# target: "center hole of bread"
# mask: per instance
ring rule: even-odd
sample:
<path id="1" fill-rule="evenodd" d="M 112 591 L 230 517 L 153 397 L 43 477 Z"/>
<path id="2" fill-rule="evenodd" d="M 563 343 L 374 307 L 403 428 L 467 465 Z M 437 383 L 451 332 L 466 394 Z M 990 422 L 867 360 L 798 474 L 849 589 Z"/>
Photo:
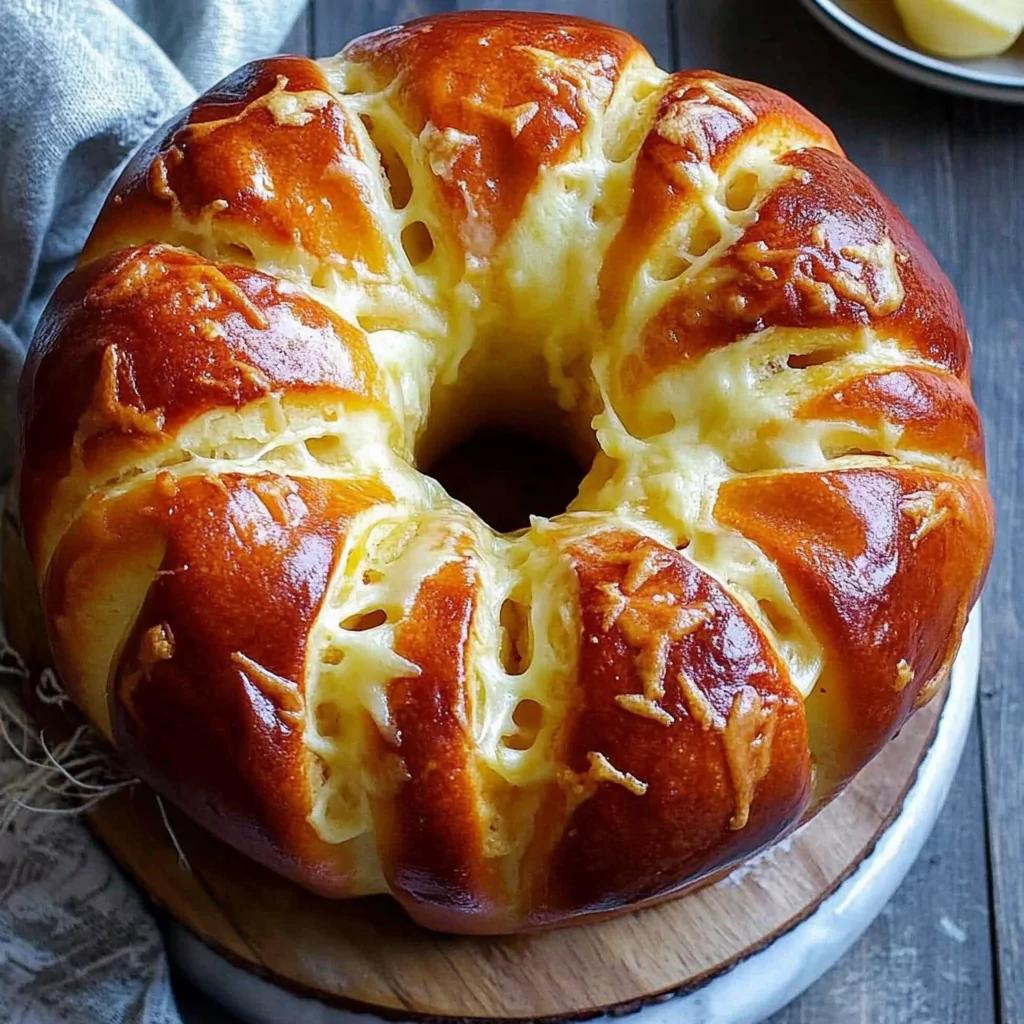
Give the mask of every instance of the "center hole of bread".
<path id="1" fill-rule="evenodd" d="M 532 439 L 509 429 L 499 428 L 482 428 L 438 458 L 425 470 L 441 483 L 450 495 L 468 506 L 496 531 L 505 533 L 528 527 L 530 515 L 549 517 L 562 513 L 576 495 L 583 472 L 571 454 L 556 444 Z"/>

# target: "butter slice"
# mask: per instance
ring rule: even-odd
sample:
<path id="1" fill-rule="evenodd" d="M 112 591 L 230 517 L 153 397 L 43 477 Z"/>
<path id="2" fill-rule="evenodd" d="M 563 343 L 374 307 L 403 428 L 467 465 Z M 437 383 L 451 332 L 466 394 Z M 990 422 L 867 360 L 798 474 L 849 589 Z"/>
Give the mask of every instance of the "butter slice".
<path id="1" fill-rule="evenodd" d="M 913 42 L 923 49 L 945 57 L 964 58 L 994 55 L 1004 52 L 1014 43 L 1024 27 L 1024 0 L 895 0 L 895 5 Z"/>

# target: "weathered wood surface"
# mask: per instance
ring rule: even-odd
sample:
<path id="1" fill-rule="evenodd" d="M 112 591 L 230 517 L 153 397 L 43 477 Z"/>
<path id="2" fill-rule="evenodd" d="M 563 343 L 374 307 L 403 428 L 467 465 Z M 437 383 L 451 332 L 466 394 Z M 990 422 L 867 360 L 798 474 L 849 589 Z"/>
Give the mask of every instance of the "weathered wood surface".
<path id="1" fill-rule="evenodd" d="M 1024 595 L 1022 500 L 1021 446 L 1024 435 L 1024 330 L 1024 198 L 1020 189 L 1024 164 L 1024 118 L 1019 110 L 957 100 L 952 107 L 952 165 L 956 189 L 958 267 L 956 278 L 975 337 L 975 385 L 986 420 L 990 471 L 997 510 L 999 535 L 986 600 L 989 615 L 983 650 L 980 712 L 995 948 L 997 960 L 997 994 L 1003 1024 L 1024 1021 L 1024 765 L 1022 758 L 1024 653 L 1019 615 Z"/>
<path id="2" fill-rule="evenodd" d="M 981 705 L 949 803 L 917 866 L 878 920 L 843 960 L 796 1002 L 773 1018 L 772 1024 L 979 1024 L 1024 1022 L 1024 815 L 1024 764 L 1020 755 L 1024 707 L 1017 684 L 1023 670 L 1017 607 L 1024 607 L 1024 572 L 1019 570 L 1021 438 L 1024 334 L 1024 204 L 1020 184 L 1024 170 L 1024 114 L 1018 110 L 944 96 L 879 71 L 832 40 L 793 0 L 776 5 L 754 0 L 510 0 L 477 3 L 448 0 L 316 0 L 289 48 L 331 54 L 355 35 L 432 11 L 484 7 L 570 11 L 624 25 L 640 37 L 663 66 L 706 66 L 764 81 L 790 92 L 830 123 L 853 158 L 894 198 L 929 243 L 959 289 L 975 339 L 975 387 L 987 424 L 991 477 L 999 515 L 999 542 L 987 593 Z M 184 985 L 180 987 L 181 1006 L 190 1024 L 221 1024 L 229 1019 Z"/>

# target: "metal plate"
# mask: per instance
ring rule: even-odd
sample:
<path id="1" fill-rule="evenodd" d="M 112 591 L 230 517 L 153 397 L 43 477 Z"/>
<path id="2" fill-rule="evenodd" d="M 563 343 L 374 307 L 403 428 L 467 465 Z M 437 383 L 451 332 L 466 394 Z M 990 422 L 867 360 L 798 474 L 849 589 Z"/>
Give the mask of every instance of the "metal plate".
<path id="1" fill-rule="evenodd" d="M 946 60 L 917 50 L 907 36 L 891 0 L 803 0 L 806 7 L 830 32 L 865 58 L 902 77 L 949 92 L 1002 102 L 1024 104 L 1024 34 L 1007 53 L 998 56 L 966 60 Z"/>

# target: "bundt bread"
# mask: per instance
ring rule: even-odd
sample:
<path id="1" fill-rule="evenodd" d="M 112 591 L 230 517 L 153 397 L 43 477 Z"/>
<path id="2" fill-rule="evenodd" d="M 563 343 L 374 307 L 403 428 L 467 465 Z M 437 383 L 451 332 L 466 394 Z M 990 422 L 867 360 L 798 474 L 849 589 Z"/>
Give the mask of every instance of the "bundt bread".
<path id="1" fill-rule="evenodd" d="M 554 16 L 469 13 L 417 21 L 356 40 L 334 59 L 275 57 L 248 65 L 213 88 L 137 153 L 108 198 L 78 268 L 59 287 L 40 324 L 23 378 L 20 510 L 59 670 L 74 700 L 143 778 L 221 838 L 299 883 L 333 897 L 389 892 L 424 926 L 463 932 L 509 932 L 653 901 L 709 878 L 771 843 L 837 793 L 944 681 L 990 560 L 993 526 L 980 420 L 969 390 L 970 342 L 954 291 L 913 228 L 844 155 L 829 129 L 774 90 L 702 70 L 665 74 L 629 34 L 588 21 Z M 419 469 L 485 424 L 557 439 L 588 469 L 566 513 L 499 535 Z"/>

